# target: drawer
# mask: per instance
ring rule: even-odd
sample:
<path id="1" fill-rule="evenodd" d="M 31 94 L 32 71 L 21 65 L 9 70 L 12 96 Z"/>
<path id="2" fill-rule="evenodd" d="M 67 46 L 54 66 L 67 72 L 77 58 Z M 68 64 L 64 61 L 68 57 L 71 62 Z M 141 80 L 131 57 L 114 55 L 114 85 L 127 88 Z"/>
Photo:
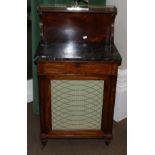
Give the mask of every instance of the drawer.
<path id="1" fill-rule="evenodd" d="M 41 61 L 43 62 L 38 62 L 38 75 L 57 74 L 66 74 L 83 75 L 96 75 L 94 74 L 101 75 L 116 75 L 117 73 L 117 64 L 104 63 L 100 62 L 49 62 Z"/>

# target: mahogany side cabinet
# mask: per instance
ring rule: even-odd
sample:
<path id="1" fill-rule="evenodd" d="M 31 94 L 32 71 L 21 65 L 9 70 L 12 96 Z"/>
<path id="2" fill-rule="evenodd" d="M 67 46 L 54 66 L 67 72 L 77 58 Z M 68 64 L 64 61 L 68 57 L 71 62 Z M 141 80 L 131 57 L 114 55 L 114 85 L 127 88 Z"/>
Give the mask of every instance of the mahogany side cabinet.
<path id="1" fill-rule="evenodd" d="M 37 66 L 39 89 L 40 128 L 40 135 L 42 144 L 45 145 L 49 138 L 103 138 L 108 146 L 112 138 L 113 117 L 115 98 L 117 75 L 118 67 L 121 63 L 121 57 L 114 43 L 114 23 L 117 12 L 116 7 L 89 8 L 89 10 L 84 10 L 78 11 L 72 10 L 68 10 L 64 7 L 40 6 L 38 10 L 40 21 L 40 43 L 39 43 L 35 58 L 35 62 Z"/>

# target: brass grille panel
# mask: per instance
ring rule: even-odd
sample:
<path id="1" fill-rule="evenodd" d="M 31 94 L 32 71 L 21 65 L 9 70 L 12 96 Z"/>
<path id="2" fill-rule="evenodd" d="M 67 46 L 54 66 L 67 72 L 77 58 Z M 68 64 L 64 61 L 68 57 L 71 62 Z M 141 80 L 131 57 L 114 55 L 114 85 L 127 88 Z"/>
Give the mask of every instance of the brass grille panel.
<path id="1" fill-rule="evenodd" d="M 104 81 L 102 80 L 51 80 L 51 88 L 52 114 L 52 130 L 75 130 L 73 129 L 80 130 L 97 129 L 101 129 L 102 106 L 103 104 L 103 95 Z"/>

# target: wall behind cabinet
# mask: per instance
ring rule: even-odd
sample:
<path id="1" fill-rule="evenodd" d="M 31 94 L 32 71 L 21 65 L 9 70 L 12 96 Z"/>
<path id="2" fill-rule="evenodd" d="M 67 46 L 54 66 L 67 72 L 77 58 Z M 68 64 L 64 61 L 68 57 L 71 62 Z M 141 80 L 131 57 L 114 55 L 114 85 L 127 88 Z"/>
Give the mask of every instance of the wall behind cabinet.
<path id="1" fill-rule="evenodd" d="M 119 121 L 127 117 L 127 0 L 107 0 L 107 5 L 115 5 L 117 8 L 118 12 L 116 18 L 115 24 L 114 41 L 122 57 L 122 64 L 119 68 L 118 75 L 117 86 L 116 97 L 114 115 L 114 119 L 115 121 Z"/>
<path id="2" fill-rule="evenodd" d="M 115 23 L 114 40 L 117 48 L 118 48 L 119 51 L 122 57 L 122 66 L 121 64 L 120 69 L 126 69 L 127 67 L 127 0 L 107 0 L 107 5 L 115 5 L 117 8 L 118 13 L 117 14 L 115 22 Z"/>
<path id="3" fill-rule="evenodd" d="M 75 1 L 73 0 L 40 0 L 42 3 L 47 4 L 71 4 Z M 105 5 L 106 1 L 107 0 L 89 0 L 89 4 L 92 5 Z"/>

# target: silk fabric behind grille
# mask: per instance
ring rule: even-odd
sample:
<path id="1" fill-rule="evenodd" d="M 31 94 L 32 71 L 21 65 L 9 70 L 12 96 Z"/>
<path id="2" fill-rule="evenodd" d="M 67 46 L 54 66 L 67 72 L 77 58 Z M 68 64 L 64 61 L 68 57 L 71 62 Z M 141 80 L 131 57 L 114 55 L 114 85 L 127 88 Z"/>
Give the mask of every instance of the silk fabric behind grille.
<path id="1" fill-rule="evenodd" d="M 102 106 L 103 104 L 103 91 L 104 81 L 102 80 L 51 80 L 51 88 L 52 114 L 52 130 L 74 130 L 74 129 L 78 130 L 97 129 L 101 129 Z"/>

